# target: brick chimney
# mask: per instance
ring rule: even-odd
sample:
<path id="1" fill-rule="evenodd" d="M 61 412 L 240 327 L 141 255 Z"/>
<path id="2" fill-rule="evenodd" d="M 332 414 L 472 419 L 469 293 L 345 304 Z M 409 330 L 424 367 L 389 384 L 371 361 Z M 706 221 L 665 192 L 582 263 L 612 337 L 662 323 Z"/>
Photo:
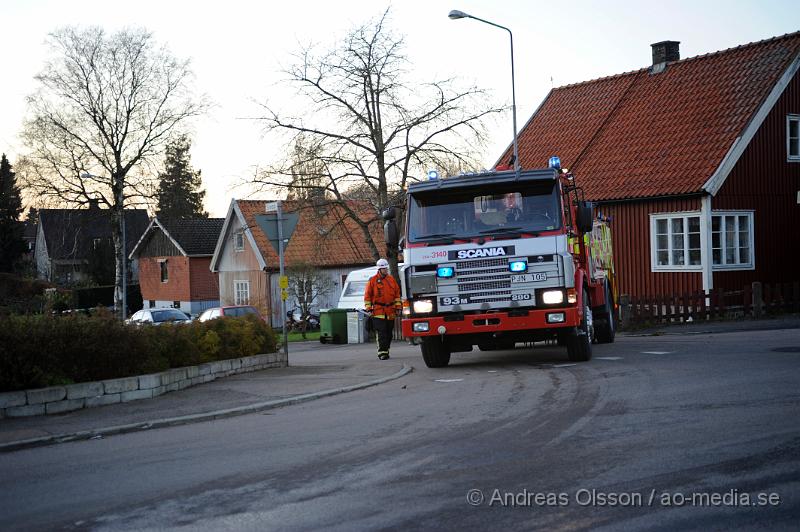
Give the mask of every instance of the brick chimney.
<path id="1" fill-rule="evenodd" d="M 652 62 L 651 73 L 656 74 L 664 71 L 668 63 L 680 60 L 679 46 L 680 42 L 676 41 L 664 41 L 652 44 L 651 43 L 652 53 Z"/>

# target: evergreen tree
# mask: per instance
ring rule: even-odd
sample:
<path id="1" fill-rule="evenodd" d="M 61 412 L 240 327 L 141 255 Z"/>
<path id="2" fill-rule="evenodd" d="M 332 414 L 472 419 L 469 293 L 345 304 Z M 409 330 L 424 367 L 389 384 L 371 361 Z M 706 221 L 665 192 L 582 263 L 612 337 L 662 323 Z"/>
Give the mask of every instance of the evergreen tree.
<path id="1" fill-rule="evenodd" d="M 166 149 L 165 169 L 159 176 L 159 185 L 157 195 L 157 216 L 164 218 L 191 218 L 208 217 L 208 213 L 203 210 L 203 201 L 206 191 L 201 189 L 202 184 L 201 171 L 193 169 L 190 164 L 190 156 L 189 151 L 192 144 L 186 135 L 182 135 L 168 145 Z"/>
<path id="2" fill-rule="evenodd" d="M 11 272 L 15 263 L 26 252 L 26 246 L 23 237 L 24 225 L 19 219 L 22 212 L 22 205 L 19 188 L 16 184 L 16 178 L 11 165 L 3 153 L 0 162 L 0 272 Z"/>

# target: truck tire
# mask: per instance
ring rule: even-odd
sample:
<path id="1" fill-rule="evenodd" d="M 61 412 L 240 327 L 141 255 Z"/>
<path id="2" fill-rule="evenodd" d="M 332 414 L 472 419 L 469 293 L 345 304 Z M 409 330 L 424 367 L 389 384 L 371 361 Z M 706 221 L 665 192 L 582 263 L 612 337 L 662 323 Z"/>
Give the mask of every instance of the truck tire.
<path id="1" fill-rule="evenodd" d="M 569 360 L 573 362 L 582 362 L 589 361 L 592 356 L 592 341 L 594 335 L 591 304 L 588 291 L 584 286 L 583 297 L 583 305 L 584 309 L 583 316 L 581 323 L 576 329 L 575 333 L 567 337 L 567 352 Z"/>
<path id="2" fill-rule="evenodd" d="M 599 318 L 596 323 L 595 328 L 595 336 L 597 343 L 613 343 L 615 338 L 616 322 L 616 318 L 614 315 L 614 307 L 611 293 L 607 281 L 605 284 L 605 305 L 595 311 Z"/>
<path id="3" fill-rule="evenodd" d="M 427 367 L 434 368 L 446 367 L 449 363 L 451 355 L 450 349 L 442 339 L 438 337 L 426 337 L 422 339 L 421 350 L 424 361 Z"/>

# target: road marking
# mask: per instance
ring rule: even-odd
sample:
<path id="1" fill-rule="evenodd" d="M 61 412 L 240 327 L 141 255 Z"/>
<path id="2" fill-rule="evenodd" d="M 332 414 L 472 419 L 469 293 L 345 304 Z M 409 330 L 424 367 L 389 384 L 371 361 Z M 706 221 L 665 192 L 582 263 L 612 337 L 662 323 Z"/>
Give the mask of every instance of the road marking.
<path id="1" fill-rule="evenodd" d="M 578 364 L 571 363 L 569 364 L 564 364 L 552 365 L 553 368 L 561 368 L 575 366 Z"/>
<path id="2" fill-rule="evenodd" d="M 495 373 L 498 371 L 496 370 L 488 370 L 488 373 Z"/>
<path id="3" fill-rule="evenodd" d="M 436 379 L 435 382 L 448 383 L 456 382 L 460 382 L 464 380 L 462 379 Z"/>
<path id="4" fill-rule="evenodd" d="M 651 354 L 660 355 L 669 354 L 673 352 L 654 351 L 644 351 L 643 354 Z"/>
<path id="5" fill-rule="evenodd" d="M 594 357 L 598 360 L 603 360 L 612 361 L 621 360 L 624 358 L 622 357 Z"/>

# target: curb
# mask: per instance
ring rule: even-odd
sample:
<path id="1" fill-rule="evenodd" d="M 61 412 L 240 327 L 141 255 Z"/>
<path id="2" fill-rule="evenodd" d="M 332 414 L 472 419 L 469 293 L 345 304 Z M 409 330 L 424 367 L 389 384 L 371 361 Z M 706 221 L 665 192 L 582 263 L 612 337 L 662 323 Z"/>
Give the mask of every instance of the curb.
<path id="1" fill-rule="evenodd" d="M 394 374 L 369 381 L 344 387 L 303 394 L 281 399 L 257 403 L 245 406 L 202 413 L 148 421 L 69 433 L 59 434 L 0 444 L 0 453 L 61 443 L 84 440 L 99 439 L 107 436 L 194 423 L 239 416 L 310 401 L 366 388 L 398 379 L 413 371 L 413 367 L 403 364 L 402 368 Z"/>

